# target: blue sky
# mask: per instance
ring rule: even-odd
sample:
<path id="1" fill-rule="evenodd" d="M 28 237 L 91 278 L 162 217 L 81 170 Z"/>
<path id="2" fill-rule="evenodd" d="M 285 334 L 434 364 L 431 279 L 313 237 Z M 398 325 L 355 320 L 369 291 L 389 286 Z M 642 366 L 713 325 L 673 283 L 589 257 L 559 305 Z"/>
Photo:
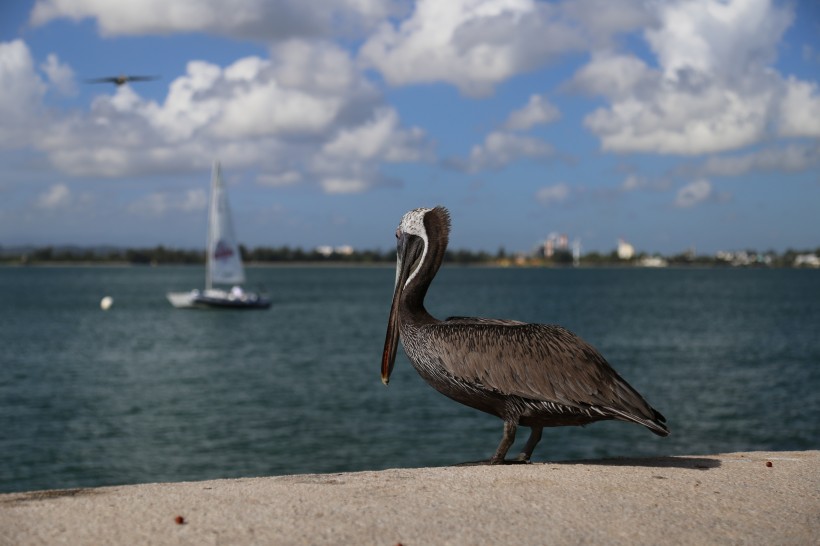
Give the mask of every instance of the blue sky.
<path id="1" fill-rule="evenodd" d="M 0 3 L 0 244 L 157 245 L 196 248 L 204 245 L 210 163 L 221 159 L 240 239 L 249 247 L 339 245 L 389 250 L 400 216 L 410 208 L 443 204 L 452 211 L 452 248 L 529 251 L 554 232 L 580 240 L 584 251 L 611 251 L 622 237 L 644 252 L 678 253 L 693 246 L 698 253 L 746 249 L 818 248 L 820 242 L 820 10 L 815 2 L 669 0 L 538 2 L 527 0 L 392 1 L 388 0 L 202 0 L 99 2 L 92 0 L 36 0 Z M 160 79 L 120 86 L 86 83 L 88 79 L 119 74 L 157 75 Z"/>

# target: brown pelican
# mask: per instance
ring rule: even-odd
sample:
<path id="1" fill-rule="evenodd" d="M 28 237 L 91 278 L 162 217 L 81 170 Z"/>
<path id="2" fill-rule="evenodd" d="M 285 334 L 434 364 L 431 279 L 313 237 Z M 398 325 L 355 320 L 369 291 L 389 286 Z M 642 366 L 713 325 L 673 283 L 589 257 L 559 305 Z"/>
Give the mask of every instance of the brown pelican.
<path id="1" fill-rule="evenodd" d="M 597 421 L 614 419 L 641 424 L 661 437 L 670 434 L 663 415 L 651 407 L 638 392 L 619 376 L 598 351 L 575 334 L 560 326 L 481 318 L 452 317 L 442 321 L 431 316 L 424 307 L 425 295 L 442 262 L 449 239 L 450 216 L 444 207 L 414 209 L 404 215 L 397 230 L 397 264 L 396 279 L 381 366 L 382 381 L 387 384 L 394 365 L 399 337 L 412 364 L 424 380 L 441 393 L 458 402 L 499 417 L 504 421 L 503 437 L 489 464 L 501 464 L 514 441 L 517 425 L 531 427 L 531 434 L 522 451 L 515 462 L 528 462 L 542 434 L 543 427 L 586 424 Z"/>
<path id="2" fill-rule="evenodd" d="M 87 83 L 113 83 L 118 87 L 130 82 L 143 81 L 147 81 L 159 79 L 159 76 L 149 76 L 127 75 L 120 75 L 117 76 L 98 78 L 86 80 Z"/>

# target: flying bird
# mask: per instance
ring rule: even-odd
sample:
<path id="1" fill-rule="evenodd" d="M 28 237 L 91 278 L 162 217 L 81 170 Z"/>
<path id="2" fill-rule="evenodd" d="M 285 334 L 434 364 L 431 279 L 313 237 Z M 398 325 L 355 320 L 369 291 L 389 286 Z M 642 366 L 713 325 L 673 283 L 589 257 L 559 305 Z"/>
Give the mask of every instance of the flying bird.
<path id="1" fill-rule="evenodd" d="M 159 79 L 159 76 L 150 76 L 128 75 L 118 75 L 120 76 L 105 77 L 86 80 L 87 83 L 113 83 L 119 87 L 129 82 L 148 81 Z"/>
<path id="2" fill-rule="evenodd" d="M 430 315 L 424 307 L 425 295 L 442 262 L 449 239 L 450 217 L 447 209 L 440 207 L 413 209 L 404 215 L 397 229 L 397 262 L 396 279 L 381 365 L 381 379 L 386 386 L 394 366 L 399 337 L 412 365 L 423 379 L 441 393 L 458 402 L 501 418 L 504 423 L 503 436 L 494 454 L 486 463 L 497 464 L 529 461 L 545 427 L 584 425 L 597 421 L 613 419 L 641 424 L 660 437 L 669 435 L 665 417 L 655 409 L 613 369 L 597 350 L 577 335 L 558 325 L 530 324 L 516 321 L 481 318 L 452 317 L 442 321 Z M 517 459 L 508 462 L 505 458 L 514 441 L 518 425 L 530 427 L 531 435 Z"/>

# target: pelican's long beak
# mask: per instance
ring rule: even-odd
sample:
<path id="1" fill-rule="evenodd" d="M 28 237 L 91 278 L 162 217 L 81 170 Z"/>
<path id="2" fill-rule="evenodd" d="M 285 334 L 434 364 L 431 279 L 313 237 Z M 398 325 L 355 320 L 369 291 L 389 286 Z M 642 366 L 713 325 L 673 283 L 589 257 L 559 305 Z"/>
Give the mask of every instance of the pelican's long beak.
<path id="1" fill-rule="evenodd" d="M 386 386 L 389 382 L 389 378 L 394 366 L 399 338 L 399 305 L 404 287 L 408 277 L 408 271 L 410 267 L 406 259 L 406 253 L 407 246 L 405 236 L 401 235 L 399 241 L 397 255 L 397 260 L 396 283 L 389 316 L 385 342 L 381 366 L 381 377 L 382 381 Z"/>

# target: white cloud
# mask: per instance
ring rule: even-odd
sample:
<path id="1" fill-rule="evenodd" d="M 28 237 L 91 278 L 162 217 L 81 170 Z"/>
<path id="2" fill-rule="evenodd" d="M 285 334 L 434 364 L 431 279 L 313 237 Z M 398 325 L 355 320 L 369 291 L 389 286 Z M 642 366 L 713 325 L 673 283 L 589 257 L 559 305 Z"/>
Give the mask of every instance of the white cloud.
<path id="1" fill-rule="evenodd" d="M 665 178 L 650 178 L 633 173 L 628 175 L 624 180 L 620 187 L 621 191 L 626 192 L 644 190 L 663 191 L 669 189 L 670 185 L 670 181 Z"/>
<path id="2" fill-rule="evenodd" d="M 705 176 L 738 176 L 753 172 L 798 172 L 807 170 L 812 168 L 820 162 L 820 143 L 806 144 L 794 143 L 783 147 L 769 148 L 746 154 L 731 156 L 717 156 L 709 158 L 698 170 Z"/>
<path id="3" fill-rule="evenodd" d="M 366 181 L 360 178 L 327 177 L 321 181 L 321 185 L 326 192 L 332 194 L 358 193 L 364 191 L 369 185 Z"/>
<path id="4" fill-rule="evenodd" d="M 622 190 L 627 191 L 631 191 L 642 188 L 644 184 L 643 179 L 637 176 L 638 175 L 630 174 L 624 181 L 621 186 Z"/>
<path id="5" fill-rule="evenodd" d="M 64 184 L 54 184 L 47 191 L 39 195 L 36 201 L 36 205 L 38 208 L 50 210 L 62 208 L 70 204 L 71 200 L 71 193 L 69 188 Z"/>
<path id="6" fill-rule="evenodd" d="M 372 117 L 356 126 L 342 128 L 326 142 L 310 163 L 310 170 L 313 176 L 318 179 L 321 187 L 328 193 L 356 193 L 376 186 L 393 185 L 397 182 L 383 176 L 374 166 L 383 162 L 391 163 L 400 162 L 417 162 L 432 159 L 432 151 L 424 133 L 418 128 L 404 129 L 400 127 L 398 115 L 392 108 L 380 107 L 374 111 Z"/>
<path id="7" fill-rule="evenodd" d="M 579 31 L 560 18 L 556 7 L 531 0 L 419 0 L 411 16 L 397 25 L 383 23 L 361 48 L 360 57 L 365 64 L 377 68 L 392 86 L 440 81 L 452 83 L 467 95 L 482 96 L 491 93 L 495 85 L 515 75 L 532 69 L 568 51 L 583 49 L 584 41 Z"/>
<path id="8" fill-rule="evenodd" d="M 319 97 L 305 92 L 283 89 L 275 80 L 245 88 L 236 88 L 231 98 L 221 103 L 221 112 L 209 130 L 217 137 L 227 139 L 242 137 L 251 137 L 287 133 L 295 135 L 317 134 L 325 131 L 332 125 L 344 104 L 342 97 Z"/>
<path id="9" fill-rule="evenodd" d="M 146 195 L 131 203 L 127 208 L 129 212 L 141 215 L 154 216 L 161 216 L 168 213 L 179 212 L 194 212 L 206 210 L 208 203 L 208 197 L 204 189 L 195 189 L 186 191 L 183 195 L 176 194 L 156 192 Z"/>
<path id="10" fill-rule="evenodd" d="M 0 104 L 0 147 L 23 147 L 31 143 L 35 132 L 42 129 L 45 115 L 42 103 L 47 87 L 36 73 L 33 60 L 26 44 L 21 39 L 10 42 L 0 43 Z"/>
<path id="11" fill-rule="evenodd" d="M 677 193 L 675 203 L 676 207 L 685 208 L 691 207 L 708 199 L 712 194 L 712 185 L 707 179 L 699 179 L 688 184 L 680 188 Z"/>
<path id="12" fill-rule="evenodd" d="M 664 81 L 653 90 L 652 97 L 630 97 L 615 102 L 610 109 L 600 108 L 586 117 L 584 124 L 600 137 L 605 150 L 620 152 L 655 152 L 669 154 L 692 155 L 736 149 L 757 142 L 764 135 L 775 90 L 764 88 L 745 94 L 720 86 L 709 80 L 700 90 L 681 89 L 669 81 Z"/>
<path id="13" fill-rule="evenodd" d="M 362 62 L 379 70 L 389 84 L 396 86 L 432 82 L 446 82 L 457 86 L 462 93 L 472 96 L 485 96 L 492 93 L 496 85 L 522 73 L 538 68 L 567 54 L 610 45 L 616 35 L 637 30 L 653 22 L 657 17 L 650 3 L 643 0 L 569 0 L 561 2 L 542 2 L 535 0 L 419 0 L 409 17 L 399 21 L 382 23 L 360 49 L 360 58 Z"/>
<path id="14" fill-rule="evenodd" d="M 645 31 L 645 37 L 658 62 L 658 68 L 652 68 L 636 56 L 607 52 L 596 53 L 588 64 L 577 72 L 569 87 L 604 96 L 610 101 L 609 106 L 596 109 L 585 118 L 584 124 L 600 138 L 603 149 L 616 152 L 650 152 L 668 154 L 694 155 L 738 149 L 761 141 L 771 130 L 773 119 L 781 118 L 779 125 L 782 134 L 811 135 L 820 124 L 815 121 L 818 99 L 816 91 L 804 82 L 791 80 L 787 83 L 769 66 L 775 58 L 779 41 L 793 17 L 792 7 L 772 4 L 769 0 L 698 1 L 673 1 L 656 4 L 659 24 Z M 789 115 L 802 109 L 805 119 Z"/>
<path id="15" fill-rule="evenodd" d="M 770 63 L 775 59 L 777 46 L 784 31 L 791 23 L 793 17 L 792 10 L 775 6 L 771 0 L 702 0 L 696 1 L 678 0 L 659 3 L 660 26 L 646 30 L 646 39 L 657 56 L 665 77 L 676 80 L 689 71 L 711 74 L 722 74 L 728 79 L 744 75 Z"/>
<path id="16" fill-rule="evenodd" d="M 532 95 L 529 99 L 528 103 L 522 108 L 511 113 L 502 128 L 509 130 L 522 131 L 527 130 L 536 125 L 549 123 L 556 120 L 560 117 L 560 113 L 556 107 L 550 103 L 546 97 L 541 95 Z"/>
<path id="17" fill-rule="evenodd" d="M 238 38 L 270 41 L 301 37 L 314 37 L 338 34 L 357 35 L 389 16 L 401 13 L 400 3 L 394 0 L 324 0 L 321 6 L 299 0 L 177 0 L 170 2 L 163 0 L 130 0 L 126 2 L 110 2 L 95 0 L 37 0 L 30 17 L 31 25 L 43 25 L 57 19 L 65 18 L 76 21 L 94 18 L 102 35 L 109 36 L 155 34 L 162 35 L 181 32 L 205 32 Z"/>
<path id="18" fill-rule="evenodd" d="M 208 195 L 204 189 L 195 189 L 193 190 L 188 190 L 185 194 L 179 206 L 180 210 L 185 211 L 194 211 L 205 210 L 208 204 Z"/>
<path id="19" fill-rule="evenodd" d="M 303 176 L 299 171 L 293 170 L 289 170 L 284 172 L 272 174 L 271 173 L 261 174 L 257 177 L 257 183 L 264 186 L 277 187 L 283 187 L 297 184 L 303 180 Z"/>
<path id="20" fill-rule="evenodd" d="M 606 50 L 594 53 L 590 62 L 577 71 L 572 80 L 567 87 L 596 95 L 602 95 L 614 99 L 625 99 L 635 94 L 640 94 L 643 89 L 656 85 L 659 78 L 641 59 L 631 55 L 614 53 Z"/>
<path id="21" fill-rule="evenodd" d="M 467 160 L 460 166 L 469 172 L 477 172 L 489 169 L 500 169 L 517 160 L 523 158 L 541 159 L 549 157 L 555 153 L 552 146 L 540 139 L 495 130 L 486 136 L 484 143 L 473 147 Z"/>
<path id="22" fill-rule="evenodd" d="M 129 212 L 143 215 L 160 216 L 171 208 L 168 195 L 159 193 L 151 193 L 131 203 L 128 207 Z"/>
<path id="23" fill-rule="evenodd" d="M 317 94 L 328 94 L 345 93 L 351 90 L 365 85 L 348 53 L 332 43 L 320 41 L 290 40 L 272 48 L 273 57 L 276 59 L 275 78 L 285 88 L 305 89 Z"/>
<path id="24" fill-rule="evenodd" d="M 786 92 L 780 107 L 780 120 L 779 131 L 781 135 L 793 137 L 820 137 L 820 94 L 817 83 L 803 82 L 791 77 L 785 82 Z"/>
<path id="25" fill-rule="evenodd" d="M 597 48 L 609 45 L 613 36 L 633 31 L 653 25 L 657 17 L 652 3 L 641 0 L 620 0 L 616 2 L 609 0 L 569 0 L 560 4 L 560 9 L 565 16 L 577 22 L 585 32 L 586 40 Z"/>
<path id="26" fill-rule="evenodd" d="M 420 161 L 431 156 L 426 148 L 424 135 L 420 128 L 413 128 L 406 130 L 400 129 L 398 113 L 391 108 L 384 107 L 375 111 L 372 119 L 355 127 L 342 129 L 335 137 L 324 145 L 322 152 L 330 156 L 341 158 L 352 158 L 364 160 L 380 158 L 389 162 Z"/>
<path id="27" fill-rule="evenodd" d="M 536 199 L 541 203 L 546 206 L 565 201 L 570 196 L 570 189 L 568 185 L 563 183 L 553 185 L 544 187 L 538 190 L 535 195 Z"/>
<path id="28" fill-rule="evenodd" d="M 58 91 L 64 95 L 71 96 L 76 95 L 77 91 L 77 87 L 73 71 L 68 65 L 61 63 L 56 55 L 52 53 L 47 56 L 46 62 L 41 65 L 42 70 L 46 73 L 50 82 Z"/>
<path id="29" fill-rule="evenodd" d="M 87 177 L 116 177 L 206 170 L 215 156 L 233 167 L 259 167 L 262 173 L 292 172 L 283 178 L 263 173 L 258 180 L 261 184 L 314 183 L 329 192 L 359 191 L 373 186 L 396 183 L 379 173 L 382 163 L 427 161 L 432 154 L 429 141 L 421 129 L 403 127 L 396 111 L 383 105 L 382 96 L 353 64 L 349 54 L 339 47 L 326 42 L 289 41 L 271 47 L 271 58 L 247 57 L 222 67 L 203 61 L 189 61 L 186 73 L 171 81 L 166 98 L 160 102 L 143 98 L 133 86 L 122 86 L 94 98 L 89 111 L 76 111 L 48 118 L 42 104 L 46 87 L 36 74 L 27 46 L 21 41 L 0 45 L 0 80 L 9 92 L 0 96 L 0 111 L 7 114 L 0 129 L 0 147 L 30 145 L 44 152 L 52 164 L 67 175 Z M 165 195 L 159 194 L 133 206 L 132 210 L 153 211 L 173 210 Z M 52 68 L 64 68 L 55 57 L 46 62 Z"/>

